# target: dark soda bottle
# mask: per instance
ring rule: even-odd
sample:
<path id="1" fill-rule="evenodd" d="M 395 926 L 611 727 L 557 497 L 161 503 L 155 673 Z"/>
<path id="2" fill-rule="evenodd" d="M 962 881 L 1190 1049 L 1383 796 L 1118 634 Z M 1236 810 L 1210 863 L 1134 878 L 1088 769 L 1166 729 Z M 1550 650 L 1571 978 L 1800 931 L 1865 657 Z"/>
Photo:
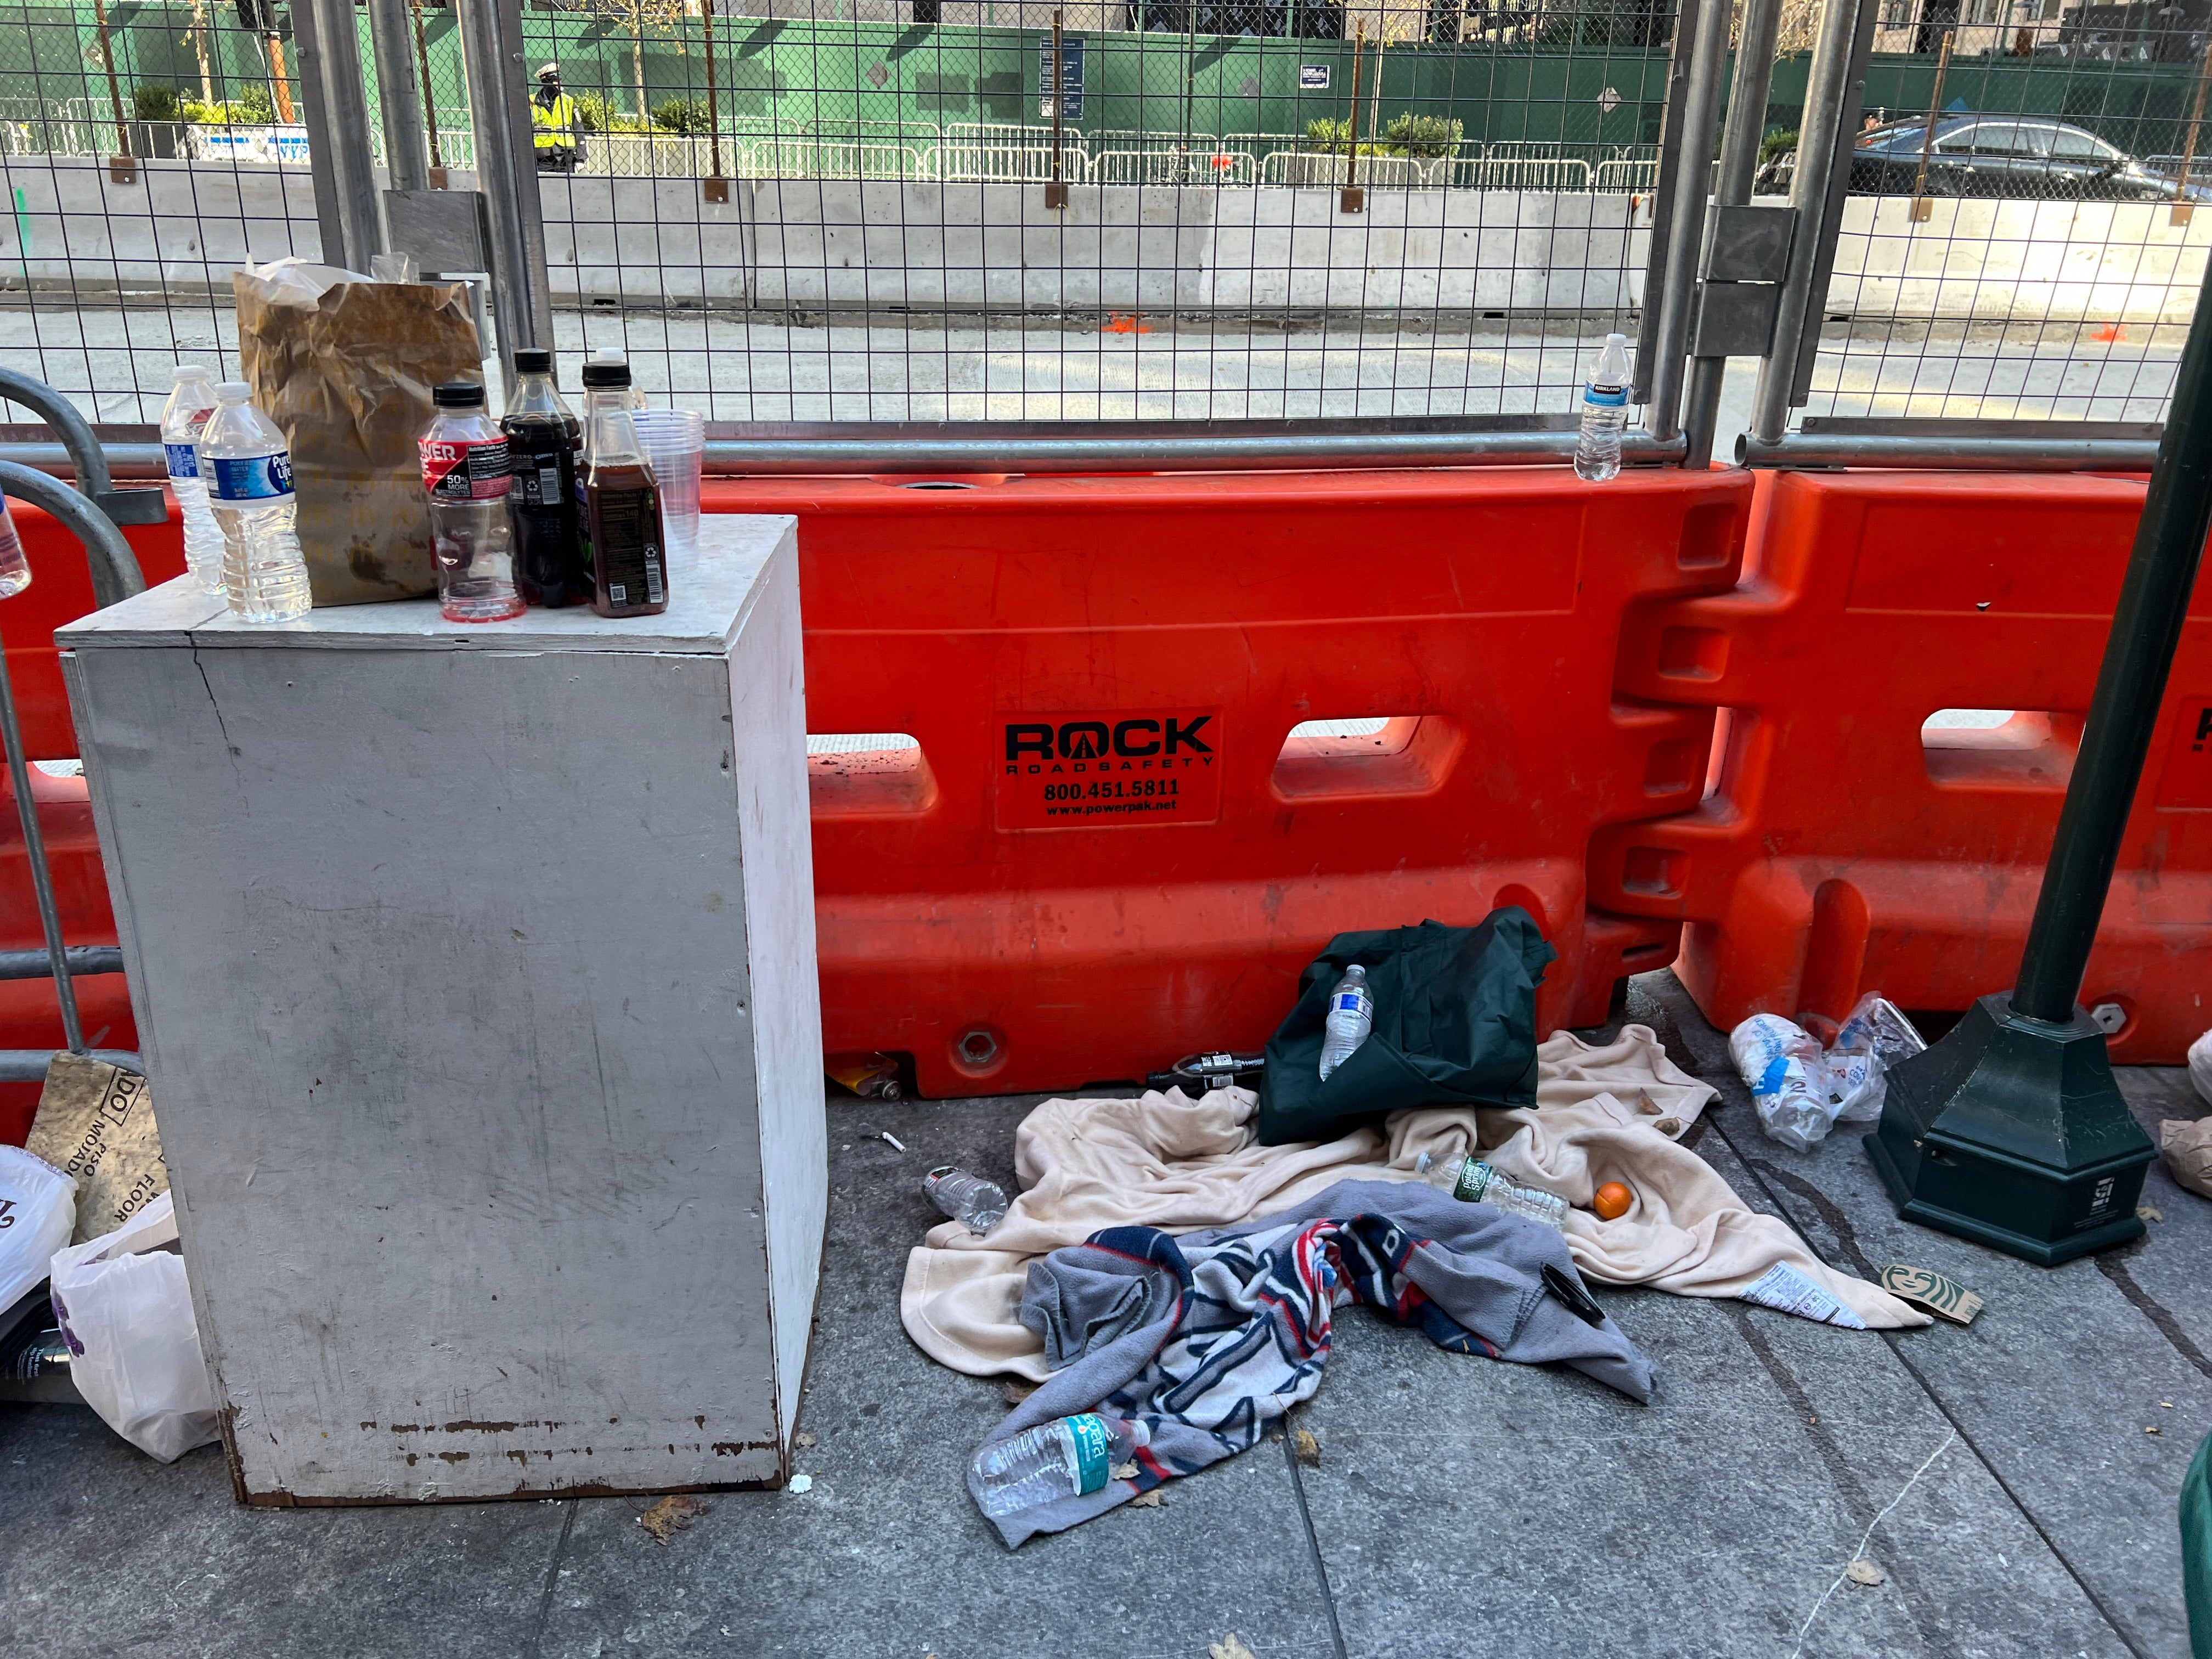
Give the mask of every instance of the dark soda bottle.
<path id="1" fill-rule="evenodd" d="M 526 603 L 554 609 L 591 602 L 594 589 L 580 532 L 577 489 L 582 425 L 554 383 L 550 350 L 519 348 L 514 355 L 517 381 L 500 424 L 508 437 L 514 482 L 507 502 L 514 534 L 514 577 Z"/>
<path id="2" fill-rule="evenodd" d="M 592 607 L 602 616 L 614 617 L 658 614 L 667 608 L 667 581 L 658 483 L 641 450 L 631 417 L 630 371 L 626 362 L 594 361 L 585 365 L 585 445 L 582 489 L 585 538 L 593 583 Z"/>

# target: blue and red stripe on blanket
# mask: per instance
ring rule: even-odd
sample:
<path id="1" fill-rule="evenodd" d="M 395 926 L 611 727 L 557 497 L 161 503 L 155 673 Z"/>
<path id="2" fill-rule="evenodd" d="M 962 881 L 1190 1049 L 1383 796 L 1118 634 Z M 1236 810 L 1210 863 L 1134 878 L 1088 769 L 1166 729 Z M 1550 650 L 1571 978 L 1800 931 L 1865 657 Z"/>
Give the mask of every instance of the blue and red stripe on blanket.
<path id="1" fill-rule="evenodd" d="M 1009 1548 L 1041 1532 L 1060 1531 L 1256 1444 L 1270 1425 L 1316 1390 L 1332 1345 L 1334 1309 L 1355 1301 L 1455 1352 L 1523 1363 L 1565 1362 L 1645 1403 L 1654 1378 L 1650 1362 L 1610 1321 L 1590 1326 L 1543 1287 L 1545 1265 L 1577 1278 L 1564 1236 L 1541 1224 L 1415 1183 L 1340 1182 L 1298 1208 L 1236 1226 L 1176 1237 L 1145 1226 L 1108 1229 L 1031 1265 L 1018 1317 L 1042 1337 L 1053 1376 L 1000 1424 L 985 1444 L 1083 1410 L 1142 1421 L 1151 1435 L 1133 1478 L 1109 1480 L 1102 1490 L 1024 1510 L 995 1522 Z"/>

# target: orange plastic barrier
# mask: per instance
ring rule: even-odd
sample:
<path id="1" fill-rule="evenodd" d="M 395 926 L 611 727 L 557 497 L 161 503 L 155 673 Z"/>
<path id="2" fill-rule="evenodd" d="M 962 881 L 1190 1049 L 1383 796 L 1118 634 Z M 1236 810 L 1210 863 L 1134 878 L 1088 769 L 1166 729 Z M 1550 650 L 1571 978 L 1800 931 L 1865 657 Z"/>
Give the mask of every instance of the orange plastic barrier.
<path id="1" fill-rule="evenodd" d="M 0 629 L 28 760 L 76 758 L 77 748 L 53 641 L 54 629 L 91 612 L 95 605 L 84 550 L 73 534 L 41 510 L 12 499 L 9 507 L 34 575 L 30 589 L 0 604 Z M 33 782 L 65 940 L 72 945 L 114 945 L 117 936 L 83 779 L 49 777 L 33 769 Z M 0 771 L 0 949 L 44 949 L 44 941 L 13 795 L 4 769 Z M 0 981 L 0 1048 L 56 1048 L 64 1038 L 51 980 Z M 83 1032 L 94 1047 L 135 1048 L 137 1036 L 125 981 L 119 974 L 79 977 L 75 982 Z M 184 572 L 180 522 L 172 501 L 168 523 L 125 529 L 150 586 Z M 36 1084 L 0 1084 L 0 1141 L 21 1144 L 40 1092 Z"/>
<path id="2" fill-rule="evenodd" d="M 1614 694 L 1613 658 L 1623 612 L 1662 596 L 1723 591 L 1735 581 L 1751 484 L 1746 475 L 1636 471 L 1600 488 L 1531 471 L 1025 478 L 945 489 L 866 478 L 708 480 L 708 509 L 798 514 L 810 731 L 907 735 L 919 744 L 812 760 L 816 890 L 827 1047 L 911 1052 L 926 1095 L 1059 1089 L 1135 1076 L 1201 1047 L 1258 1047 L 1293 1000 L 1296 974 L 1335 932 L 1436 920 L 1471 924 L 1500 902 L 1528 907 L 1560 951 L 1539 1011 L 1547 1025 L 1602 1019 L 1616 979 L 1674 956 L 1677 927 L 1587 910 L 1585 859 L 1598 826 L 1687 808 L 1703 788 L 1711 710 Z M 1289 738 L 1303 721 L 1384 719 L 1369 737 Z"/>
<path id="3" fill-rule="evenodd" d="M 1592 846 L 1591 902 L 1687 925 L 1677 971 L 1710 1018 L 1725 1028 L 1755 1012 L 1843 1013 L 1863 991 L 1878 990 L 1911 1009 L 1957 1009 L 2013 983 L 2145 492 L 2142 483 L 2111 477 L 1784 474 L 1762 485 L 1743 584 L 1735 592 L 1632 605 L 1622 637 L 1620 686 L 1630 694 L 1725 709 L 1715 792 L 1686 815 L 1601 830 Z M 2125 1063 L 2175 1062 L 2212 1014 L 2212 627 L 2202 588 L 2193 603 L 2081 1000 L 2117 1003 L 2128 1017 L 2112 1049 Z M 2014 711 L 1995 729 L 1923 728 L 1944 710 Z"/>

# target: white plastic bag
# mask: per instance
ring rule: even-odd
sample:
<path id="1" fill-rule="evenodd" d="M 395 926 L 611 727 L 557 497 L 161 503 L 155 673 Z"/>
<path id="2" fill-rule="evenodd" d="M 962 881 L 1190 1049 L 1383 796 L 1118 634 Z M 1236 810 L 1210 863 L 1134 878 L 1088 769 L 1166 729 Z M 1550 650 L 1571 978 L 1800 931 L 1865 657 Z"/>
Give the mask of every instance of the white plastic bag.
<path id="1" fill-rule="evenodd" d="M 1887 1071 L 1903 1060 L 1926 1049 L 1926 1042 L 1898 1007 L 1876 993 L 1861 997 L 1839 1029 L 1826 1054 L 1832 1092 L 1838 1102 L 1836 1121 L 1875 1121 L 1880 1119 L 1886 1099 Z"/>
<path id="2" fill-rule="evenodd" d="M 2212 1031 L 2209 1031 L 2198 1038 L 2189 1048 L 2186 1058 L 2188 1072 L 2195 1091 L 2209 1104 L 2212 1104 Z"/>
<path id="3" fill-rule="evenodd" d="M 204 1365 L 182 1258 L 161 1248 L 177 1239 L 173 1194 L 165 1194 L 116 1231 L 57 1252 L 52 1261 L 53 1307 L 72 1357 L 72 1377 L 85 1400 L 118 1434 L 161 1462 L 173 1462 L 186 1451 L 217 1438 L 216 1401 Z"/>
<path id="4" fill-rule="evenodd" d="M 77 1180 L 37 1157 L 15 1146 L 0 1144 L 0 1312 L 3 1313 L 47 1275 L 53 1252 L 67 1243 L 75 1225 Z"/>
<path id="5" fill-rule="evenodd" d="M 1820 1044 L 1800 1026 L 1775 1014 L 1759 1014 L 1741 1023 L 1729 1036 L 1730 1054 L 1750 1091 L 1761 1124 L 1767 1135 L 1797 1151 L 1806 1151 L 1826 1135 L 1834 1118 L 1827 1073 Z"/>

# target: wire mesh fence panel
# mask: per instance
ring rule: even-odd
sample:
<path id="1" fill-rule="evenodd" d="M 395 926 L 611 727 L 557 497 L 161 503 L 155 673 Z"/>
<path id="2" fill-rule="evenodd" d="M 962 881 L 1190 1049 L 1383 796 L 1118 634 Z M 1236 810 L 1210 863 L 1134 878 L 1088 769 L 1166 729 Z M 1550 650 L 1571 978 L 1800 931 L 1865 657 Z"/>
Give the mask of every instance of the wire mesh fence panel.
<path id="1" fill-rule="evenodd" d="M 0 361 L 49 381 L 98 421 L 136 424 L 155 419 L 181 358 L 230 375 L 237 372 L 231 274 L 242 264 L 320 252 L 289 29 L 282 15 L 249 0 L 233 9 L 199 4 L 95 9 L 20 3 L 0 3 L 0 182 L 8 210 L 0 227 Z"/>
<path id="2" fill-rule="evenodd" d="M 2162 418 L 2212 239 L 2212 178 L 2200 144 L 2212 58 L 2212 20 L 2180 8 L 2033 5 L 2034 21 L 1981 23 L 1937 0 L 1893 0 L 1879 19 L 1861 131 L 1852 137 L 1847 196 L 1805 413 L 1814 415 L 2138 420 Z M 1786 191 L 1795 166 L 1790 108 L 1769 106 L 1776 130 L 1761 190 Z"/>

